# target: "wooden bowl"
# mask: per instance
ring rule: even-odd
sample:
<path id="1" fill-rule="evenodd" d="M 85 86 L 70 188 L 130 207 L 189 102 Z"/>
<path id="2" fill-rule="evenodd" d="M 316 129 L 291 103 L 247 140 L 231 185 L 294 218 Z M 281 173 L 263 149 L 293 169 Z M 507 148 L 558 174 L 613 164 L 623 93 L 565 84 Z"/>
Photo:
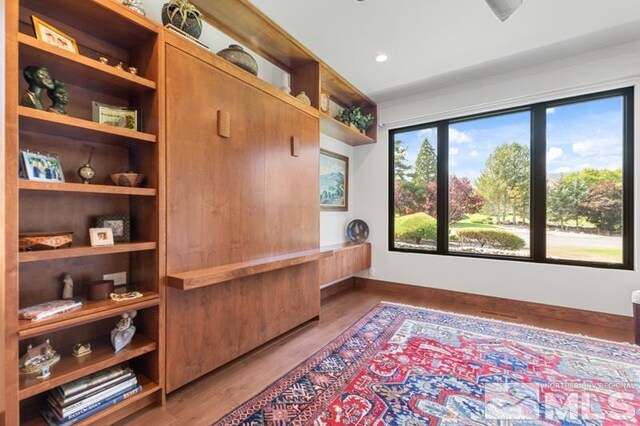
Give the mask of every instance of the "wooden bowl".
<path id="1" fill-rule="evenodd" d="M 146 177 L 143 174 L 130 172 L 123 172 L 109 175 L 111 179 L 117 186 L 136 187 L 140 187 Z"/>

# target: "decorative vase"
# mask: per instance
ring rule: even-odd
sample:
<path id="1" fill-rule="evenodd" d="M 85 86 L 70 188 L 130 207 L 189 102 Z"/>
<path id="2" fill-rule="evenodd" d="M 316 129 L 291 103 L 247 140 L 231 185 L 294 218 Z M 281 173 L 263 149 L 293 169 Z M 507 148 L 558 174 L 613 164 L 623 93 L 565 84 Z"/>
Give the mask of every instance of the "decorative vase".
<path id="1" fill-rule="evenodd" d="M 238 45 L 232 44 L 227 48 L 220 51 L 217 54 L 224 59 L 245 70 L 257 76 L 258 74 L 258 65 L 255 59 L 248 53 L 244 51 L 242 47 Z"/>
<path id="2" fill-rule="evenodd" d="M 200 15 L 191 12 L 187 12 L 186 20 L 183 16 L 181 11 L 175 12 L 173 11 L 179 6 L 172 3 L 165 3 L 162 8 L 162 19 L 163 25 L 171 24 L 181 30 L 197 39 L 199 38 L 202 32 L 202 19 Z"/>
<path id="3" fill-rule="evenodd" d="M 311 102 L 310 98 L 306 95 L 305 91 L 302 91 L 295 97 L 299 100 L 305 104 L 309 106 L 311 106 Z"/>

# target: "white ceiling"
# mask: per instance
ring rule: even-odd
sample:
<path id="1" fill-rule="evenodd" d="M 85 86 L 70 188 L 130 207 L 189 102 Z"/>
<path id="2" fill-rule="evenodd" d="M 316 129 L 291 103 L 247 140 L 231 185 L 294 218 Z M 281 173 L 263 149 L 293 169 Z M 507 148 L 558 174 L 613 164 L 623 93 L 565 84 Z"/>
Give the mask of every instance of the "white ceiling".
<path id="1" fill-rule="evenodd" d="M 250 0 L 262 11 L 357 87 L 378 101 L 388 100 L 405 94 L 467 79 L 489 72 L 523 66 L 532 61 L 539 62 L 624 42 L 640 39 L 640 0 L 528 0 L 505 22 L 500 22 L 482 0 L 299 0 Z M 389 56 L 389 60 L 381 65 L 373 60 L 382 51 Z"/>

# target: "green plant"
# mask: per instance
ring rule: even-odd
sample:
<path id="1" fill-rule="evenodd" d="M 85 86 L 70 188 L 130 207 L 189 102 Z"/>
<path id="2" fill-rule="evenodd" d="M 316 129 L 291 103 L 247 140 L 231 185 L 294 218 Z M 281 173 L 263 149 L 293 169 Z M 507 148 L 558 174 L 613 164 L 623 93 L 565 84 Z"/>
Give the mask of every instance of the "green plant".
<path id="1" fill-rule="evenodd" d="M 416 244 L 420 244 L 422 239 L 431 240 L 435 240 L 437 237 L 437 220 L 425 213 L 417 213 L 395 218 L 395 225 L 394 229 L 396 237 L 400 239 L 411 239 L 415 240 Z"/>
<path id="2" fill-rule="evenodd" d="M 373 124 L 374 118 L 372 114 L 363 115 L 362 110 L 360 106 L 355 106 L 341 110 L 339 114 L 335 116 L 336 119 L 348 125 L 352 124 L 365 133 Z"/>
<path id="3" fill-rule="evenodd" d="M 494 248 L 500 248 L 508 250 L 521 250 L 525 245 L 525 241 L 520 237 L 510 232 L 499 229 L 461 229 L 456 231 L 461 242 L 475 242 L 479 244 L 483 247 L 487 245 Z"/>
<path id="4" fill-rule="evenodd" d="M 172 22 L 176 15 L 180 15 L 182 21 L 179 27 L 182 28 L 186 23 L 188 18 L 190 17 L 195 19 L 199 30 L 202 31 L 202 13 L 193 5 L 187 0 L 169 0 L 164 6 L 166 9 L 170 22 Z"/>

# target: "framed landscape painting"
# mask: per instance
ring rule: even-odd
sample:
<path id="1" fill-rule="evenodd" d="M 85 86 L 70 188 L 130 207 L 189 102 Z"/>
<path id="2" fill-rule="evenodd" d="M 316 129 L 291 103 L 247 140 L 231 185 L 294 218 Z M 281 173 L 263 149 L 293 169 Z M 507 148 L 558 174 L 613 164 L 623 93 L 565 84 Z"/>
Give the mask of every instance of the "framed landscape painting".
<path id="1" fill-rule="evenodd" d="M 323 211 L 348 211 L 348 180 L 349 158 L 345 156 L 322 149 L 320 152 L 320 209 Z"/>

